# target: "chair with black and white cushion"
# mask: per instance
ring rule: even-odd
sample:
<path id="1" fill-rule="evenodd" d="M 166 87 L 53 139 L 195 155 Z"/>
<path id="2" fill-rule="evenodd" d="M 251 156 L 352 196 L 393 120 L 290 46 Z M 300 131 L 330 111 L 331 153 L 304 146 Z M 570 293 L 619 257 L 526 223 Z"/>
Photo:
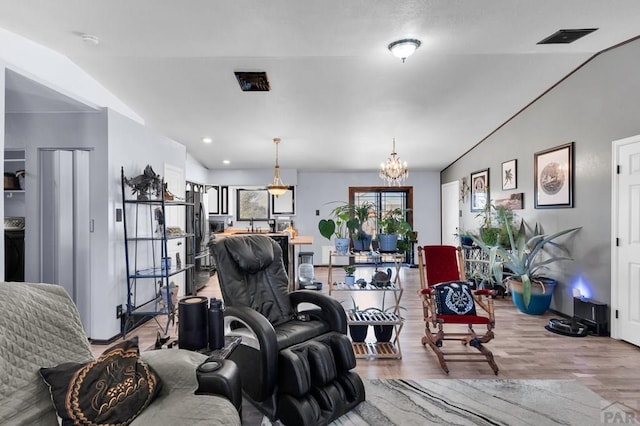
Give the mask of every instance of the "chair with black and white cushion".
<path id="1" fill-rule="evenodd" d="M 487 362 L 497 376 L 499 370 L 492 352 L 484 345 L 495 337 L 493 331 L 495 324 L 493 301 L 494 291 L 485 289 L 474 290 L 466 280 L 462 252 L 459 247 L 440 245 L 427 245 L 418 247 L 419 268 L 421 288 L 418 293 L 422 299 L 425 324 L 425 333 L 420 342 L 430 347 L 436 355 L 443 370 L 449 374 L 448 362 Z M 463 349 L 445 350 L 444 341 L 453 340 L 477 349 L 478 352 Z M 486 326 L 486 332 L 481 335 L 476 333 L 474 326 Z"/>

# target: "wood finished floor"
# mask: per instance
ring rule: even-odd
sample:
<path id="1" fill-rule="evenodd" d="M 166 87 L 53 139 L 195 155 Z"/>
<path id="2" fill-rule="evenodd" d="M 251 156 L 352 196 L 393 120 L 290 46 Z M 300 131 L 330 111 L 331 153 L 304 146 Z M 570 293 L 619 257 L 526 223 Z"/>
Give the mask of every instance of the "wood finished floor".
<path id="1" fill-rule="evenodd" d="M 629 407 L 640 410 L 640 348 L 625 342 L 606 337 L 590 336 L 579 338 L 566 337 L 549 332 L 544 328 L 552 314 L 536 317 L 518 313 L 509 298 L 495 300 L 496 324 L 495 337 L 487 346 L 492 350 L 500 371 L 497 379 L 575 379 L 609 401 L 623 403 Z M 431 378 L 488 379 L 496 378 L 487 363 L 449 363 L 450 372 L 447 376 L 440 368 L 436 358 L 431 350 L 420 343 L 424 330 L 421 302 L 416 293 L 420 286 L 417 269 L 403 268 L 401 274 L 404 291 L 400 303 L 406 310 L 401 311 L 405 324 L 400 334 L 401 360 L 387 359 L 358 359 L 356 370 L 364 378 L 394 378 L 417 379 Z M 162 330 L 155 321 L 150 321 L 132 332 L 128 336 L 138 335 L 141 349 L 149 347 L 155 342 L 157 332 Z M 360 293 L 356 296 L 360 308 L 381 303 L 380 294 Z M 216 275 L 198 294 L 209 297 L 221 297 Z M 328 294 L 327 267 L 315 267 L 316 278 L 325 283 L 322 291 Z M 350 293 L 334 292 L 333 296 L 351 306 Z M 99 355 L 107 346 L 93 345 L 94 355 Z M 365 268 L 358 268 L 365 278 L 370 272 Z M 334 272 L 334 280 L 342 280 L 337 268 Z M 167 334 L 177 336 L 177 328 L 172 327 Z M 456 348 L 465 348 L 456 342 L 446 342 Z M 386 301 L 388 307 L 391 299 L 388 295 Z"/>

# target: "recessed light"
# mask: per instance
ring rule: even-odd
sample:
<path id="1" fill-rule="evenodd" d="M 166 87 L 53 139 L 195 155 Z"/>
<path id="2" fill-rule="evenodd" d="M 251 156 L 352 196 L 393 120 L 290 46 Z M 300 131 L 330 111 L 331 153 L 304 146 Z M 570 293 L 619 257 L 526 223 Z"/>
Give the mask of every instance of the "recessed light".
<path id="1" fill-rule="evenodd" d="M 202 140 L 203 143 L 208 143 L 206 144 L 212 143 L 212 138 L 208 137 L 203 137 Z"/>
<path id="2" fill-rule="evenodd" d="M 230 160 L 223 160 L 223 164 L 227 165 L 230 164 Z"/>

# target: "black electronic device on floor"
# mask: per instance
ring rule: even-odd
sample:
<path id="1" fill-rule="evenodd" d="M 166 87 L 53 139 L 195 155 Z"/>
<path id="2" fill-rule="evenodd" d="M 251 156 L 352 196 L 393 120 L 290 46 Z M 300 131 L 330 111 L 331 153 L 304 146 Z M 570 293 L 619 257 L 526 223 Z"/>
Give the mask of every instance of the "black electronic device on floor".
<path id="1" fill-rule="evenodd" d="M 574 319 L 563 319 L 554 318 L 549 320 L 548 324 L 544 327 L 549 331 L 566 336 L 575 337 L 583 337 L 588 334 L 588 330 L 587 326 L 579 322 Z"/>
<path id="2" fill-rule="evenodd" d="M 591 333 L 600 336 L 609 336 L 608 323 L 607 305 L 590 299 L 578 297 L 574 297 L 574 318 L 588 326 Z"/>

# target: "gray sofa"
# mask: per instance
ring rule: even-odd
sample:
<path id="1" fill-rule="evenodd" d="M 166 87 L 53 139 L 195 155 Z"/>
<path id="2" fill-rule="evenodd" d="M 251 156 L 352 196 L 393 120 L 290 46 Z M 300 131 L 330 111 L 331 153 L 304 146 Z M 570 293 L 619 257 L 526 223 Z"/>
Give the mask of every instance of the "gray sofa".
<path id="1" fill-rule="evenodd" d="M 0 282 L 0 424 L 23 425 L 56 425 L 57 419 L 48 388 L 39 374 L 40 367 L 52 367 L 65 362 L 86 362 L 93 359 L 88 341 L 84 333 L 76 307 L 62 287 L 48 284 L 33 284 Z M 206 355 L 179 349 L 144 352 L 140 357 L 157 372 L 162 382 L 162 390 L 153 402 L 134 420 L 133 425 L 172 425 L 189 423 L 189 425 L 240 425 L 240 415 L 230 400 L 217 395 L 194 395 L 197 388 L 196 368 L 206 359 Z"/>

